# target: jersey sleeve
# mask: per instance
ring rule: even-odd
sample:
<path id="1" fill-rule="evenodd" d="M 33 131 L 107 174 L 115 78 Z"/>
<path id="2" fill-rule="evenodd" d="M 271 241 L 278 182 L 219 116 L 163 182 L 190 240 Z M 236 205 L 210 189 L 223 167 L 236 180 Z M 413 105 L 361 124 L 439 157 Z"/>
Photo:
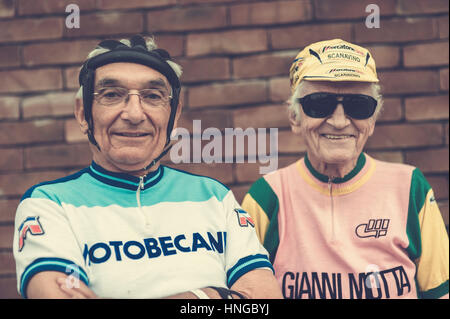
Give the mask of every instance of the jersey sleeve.
<path id="1" fill-rule="evenodd" d="M 237 280 L 251 270 L 264 268 L 269 269 L 273 272 L 272 264 L 270 263 L 266 249 L 262 246 L 258 239 L 254 228 L 255 224 L 251 216 L 240 207 L 231 191 L 224 197 L 224 208 L 226 212 L 227 220 L 226 219 L 227 227 L 226 254 L 226 265 L 227 283 L 228 287 L 232 287 Z"/>
<path id="2" fill-rule="evenodd" d="M 73 278 L 82 280 L 87 286 L 89 282 L 88 275 L 81 265 L 85 265 L 82 252 L 74 235 L 67 217 L 62 206 L 45 192 L 39 189 L 34 189 L 31 194 L 24 196 L 17 209 L 15 220 L 15 228 L 13 246 L 13 252 L 16 263 L 16 270 L 18 290 L 21 295 L 25 298 L 27 297 L 26 292 L 27 286 L 31 278 L 39 272 L 48 271 L 58 271 L 72 276 Z"/>
<path id="3" fill-rule="evenodd" d="M 255 222 L 255 228 L 260 241 L 268 251 L 271 263 L 275 262 L 274 261 L 279 243 L 278 221 L 279 201 L 277 196 L 267 181 L 262 177 L 253 184 L 244 198 L 242 204 L 243 209 L 248 212 Z"/>
<path id="4" fill-rule="evenodd" d="M 415 169 L 412 175 L 407 225 L 407 232 L 410 244 L 407 250 L 411 258 L 415 261 L 417 268 L 416 280 L 418 284 L 420 298 L 439 298 L 449 293 L 449 241 L 447 232 L 438 206 L 432 189 L 419 169 Z"/>

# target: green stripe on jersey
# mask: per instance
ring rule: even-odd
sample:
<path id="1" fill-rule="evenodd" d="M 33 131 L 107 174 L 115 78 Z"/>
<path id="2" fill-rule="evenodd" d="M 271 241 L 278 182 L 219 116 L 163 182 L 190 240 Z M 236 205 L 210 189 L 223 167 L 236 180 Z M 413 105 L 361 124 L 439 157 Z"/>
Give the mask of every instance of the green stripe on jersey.
<path id="1" fill-rule="evenodd" d="M 264 211 L 269 221 L 269 225 L 266 234 L 265 234 L 263 246 L 268 250 L 270 260 L 273 264 L 279 243 L 278 220 L 279 205 L 279 201 L 277 196 L 267 181 L 262 177 L 255 182 L 251 187 L 249 193 L 252 197 L 259 205 Z"/>
<path id="2" fill-rule="evenodd" d="M 409 202 L 407 224 L 407 235 L 409 240 L 409 244 L 407 251 L 411 259 L 414 260 L 420 257 L 422 251 L 421 242 L 421 234 L 419 220 L 418 216 L 420 212 L 424 205 L 426 198 L 427 194 L 431 188 L 424 176 L 420 170 L 416 168 L 412 173 Z"/>

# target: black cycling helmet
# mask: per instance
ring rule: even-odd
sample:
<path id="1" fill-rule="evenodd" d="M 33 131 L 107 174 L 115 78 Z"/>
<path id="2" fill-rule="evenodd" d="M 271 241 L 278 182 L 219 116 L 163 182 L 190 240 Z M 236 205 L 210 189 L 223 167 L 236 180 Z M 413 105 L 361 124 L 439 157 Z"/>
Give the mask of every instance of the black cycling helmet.
<path id="1" fill-rule="evenodd" d="M 100 54 L 85 61 L 79 73 L 79 83 L 83 88 L 83 102 L 85 118 L 88 124 L 88 138 L 91 143 L 99 148 L 93 134 L 92 106 L 95 80 L 95 70 L 104 65 L 117 62 L 128 62 L 140 64 L 147 66 L 159 72 L 165 76 L 170 84 L 172 89 L 172 98 L 170 103 L 171 109 L 167 131 L 166 149 L 148 166 L 144 169 L 147 169 L 158 161 L 166 154 L 169 149 L 170 137 L 173 127 L 178 104 L 181 85 L 178 77 L 172 68 L 167 62 L 171 60 L 169 53 L 162 49 L 148 50 L 145 40 L 142 36 L 137 35 L 130 38 L 130 47 L 116 40 L 104 40 L 97 45 L 97 48 L 104 48 L 110 51 Z"/>

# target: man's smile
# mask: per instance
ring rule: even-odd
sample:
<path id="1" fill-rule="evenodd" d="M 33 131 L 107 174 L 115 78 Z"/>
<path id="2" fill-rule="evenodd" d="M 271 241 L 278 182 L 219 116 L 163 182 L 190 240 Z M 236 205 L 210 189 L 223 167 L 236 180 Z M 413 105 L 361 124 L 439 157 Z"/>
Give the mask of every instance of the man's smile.
<path id="1" fill-rule="evenodd" d="M 325 139 L 332 140 L 344 140 L 357 137 L 355 135 L 347 134 L 320 134 L 320 137 L 327 138 Z"/>

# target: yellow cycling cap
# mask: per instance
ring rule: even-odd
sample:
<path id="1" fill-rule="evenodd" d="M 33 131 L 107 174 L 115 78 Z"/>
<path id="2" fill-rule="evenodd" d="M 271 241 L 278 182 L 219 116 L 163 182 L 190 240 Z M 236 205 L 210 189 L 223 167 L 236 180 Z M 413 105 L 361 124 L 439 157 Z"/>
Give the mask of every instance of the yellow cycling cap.
<path id="1" fill-rule="evenodd" d="M 372 56 L 368 50 L 360 46 L 345 41 L 340 39 L 333 39 L 314 43 L 304 48 L 296 57 L 290 69 L 290 85 L 293 92 L 301 80 L 316 81 L 348 81 L 371 82 L 379 82 L 377 75 L 375 62 Z"/>

